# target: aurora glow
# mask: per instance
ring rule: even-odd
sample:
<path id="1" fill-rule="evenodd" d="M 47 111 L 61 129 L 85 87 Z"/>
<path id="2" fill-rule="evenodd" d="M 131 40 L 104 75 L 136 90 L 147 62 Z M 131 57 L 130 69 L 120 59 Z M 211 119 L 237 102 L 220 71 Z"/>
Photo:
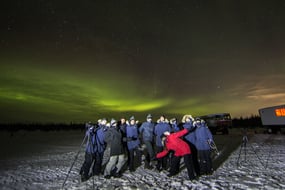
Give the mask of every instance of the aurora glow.
<path id="1" fill-rule="evenodd" d="M 202 115 L 210 113 L 229 112 L 234 117 L 256 115 L 259 108 L 285 103 L 284 83 L 285 77 L 285 48 L 284 3 L 271 2 L 263 3 L 257 1 L 259 6 L 253 3 L 216 2 L 207 1 L 203 3 L 198 1 L 163 2 L 135 2 L 125 1 L 106 3 L 86 0 L 79 3 L 74 1 L 51 1 L 12 3 L 5 8 L 0 38 L 0 90 L 1 122 L 83 122 L 105 117 L 137 116 L 141 121 L 149 112 L 157 116 L 164 114 L 168 117 L 180 117 L 185 114 Z"/>

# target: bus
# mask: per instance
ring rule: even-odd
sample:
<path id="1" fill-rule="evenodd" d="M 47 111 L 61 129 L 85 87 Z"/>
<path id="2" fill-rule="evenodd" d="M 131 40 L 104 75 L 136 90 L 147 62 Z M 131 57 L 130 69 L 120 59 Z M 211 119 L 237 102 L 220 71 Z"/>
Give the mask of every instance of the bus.
<path id="1" fill-rule="evenodd" d="M 207 124 L 210 130 L 213 134 L 216 134 L 218 132 L 220 132 L 224 134 L 228 134 L 229 132 L 229 128 L 232 127 L 232 121 L 230 113 L 217 113 L 215 114 L 211 114 L 200 116 L 199 117 L 199 118 L 204 120 Z"/>

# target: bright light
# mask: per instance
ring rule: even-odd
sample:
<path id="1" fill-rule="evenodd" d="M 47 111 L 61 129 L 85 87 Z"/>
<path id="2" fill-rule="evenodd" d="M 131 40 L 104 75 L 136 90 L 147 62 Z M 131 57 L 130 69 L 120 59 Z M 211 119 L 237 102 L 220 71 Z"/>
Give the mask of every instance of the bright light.
<path id="1" fill-rule="evenodd" d="M 285 116 L 285 108 L 281 108 L 279 109 L 275 109 L 276 116 L 279 117 Z"/>

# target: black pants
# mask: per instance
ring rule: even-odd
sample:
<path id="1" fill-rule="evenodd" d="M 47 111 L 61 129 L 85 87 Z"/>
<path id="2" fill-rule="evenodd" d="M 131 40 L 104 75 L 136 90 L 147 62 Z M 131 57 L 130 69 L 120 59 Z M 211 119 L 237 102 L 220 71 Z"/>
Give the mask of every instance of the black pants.
<path id="1" fill-rule="evenodd" d="M 195 177 L 194 167 L 193 163 L 192 156 L 191 154 L 187 154 L 183 156 L 185 165 L 187 169 L 188 175 L 190 180 L 193 180 Z M 181 157 L 176 157 L 178 156 L 173 155 L 171 161 L 170 175 L 175 175 L 179 173 L 180 165 L 180 163 Z"/>
<path id="2" fill-rule="evenodd" d="M 183 156 L 185 165 L 186 166 L 189 178 L 191 180 L 195 179 L 194 165 L 193 162 L 192 154 L 187 154 Z"/>
<path id="3" fill-rule="evenodd" d="M 95 155 L 90 153 L 87 153 L 86 151 L 85 155 L 85 159 L 80 171 L 80 173 L 83 177 L 84 176 L 85 179 L 88 179 L 90 177 L 89 172 L 90 172 L 90 168 L 92 164 L 95 159 Z"/>
<path id="4" fill-rule="evenodd" d="M 200 163 L 200 169 L 201 175 L 207 174 L 211 174 L 213 169 L 212 168 L 211 151 L 212 150 L 198 150 L 199 157 Z"/>
<path id="5" fill-rule="evenodd" d="M 161 169 L 167 170 L 167 167 L 168 155 L 165 156 L 161 158 L 157 159 L 157 163 L 156 168 L 158 170 L 163 170 Z M 156 147 L 156 152 L 158 153 L 163 151 L 163 147 L 157 146 Z"/>
<path id="6" fill-rule="evenodd" d="M 150 141 L 144 141 L 144 143 L 146 146 L 147 151 L 145 153 L 146 158 L 147 162 L 149 162 L 155 158 L 154 150 L 153 147 L 153 143 Z"/>
<path id="7" fill-rule="evenodd" d="M 175 175 L 179 173 L 180 165 L 180 163 L 181 157 L 179 157 L 172 155 L 170 166 L 170 175 Z"/>
<path id="8" fill-rule="evenodd" d="M 100 153 L 98 151 L 95 155 L 95 161 L 93 169 L 93 174 L 96 175 L 100 175 L 102 172 L 102 163 L 104 152 Z"/>
<path id="9" fill-rule="evenodd" d="M 141 151 L 137 149 L 139 148 L 133 148 L 135 149 L 130 149 L 129 152 L 129 170 L 131 171 L 135 171 L 135 169 L 136 167 L 141 165 Z"/>
<path id="10" fill-rule="evenodd" d="M 192 160 L 193 160 L 194 170 L 197 176 L 200 176 L 200 165 L 198 159 L 198 153 L 197 149 L 195 145 L 189 142 L 188 144 L 189 144 L 191 150 Z"/>

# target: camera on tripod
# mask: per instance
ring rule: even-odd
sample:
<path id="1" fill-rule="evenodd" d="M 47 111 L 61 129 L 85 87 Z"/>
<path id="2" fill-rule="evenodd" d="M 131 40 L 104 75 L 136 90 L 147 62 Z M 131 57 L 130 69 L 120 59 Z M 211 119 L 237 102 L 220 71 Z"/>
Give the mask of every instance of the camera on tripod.
<path id="1" fill-rule="evenodd" d="M 92 124 L 89 120 L 89 122 L 85 124 L 85 130 L 89 132 L 90 133 L 94 133 L 97 127 L 99 127 L 95 124 Z"/>
<path id="2" fill-rule="evenodd" d="M 247 135 L 244 135 L 242 139 L 242 145 L 245 147 L 248 141 Z"/>

